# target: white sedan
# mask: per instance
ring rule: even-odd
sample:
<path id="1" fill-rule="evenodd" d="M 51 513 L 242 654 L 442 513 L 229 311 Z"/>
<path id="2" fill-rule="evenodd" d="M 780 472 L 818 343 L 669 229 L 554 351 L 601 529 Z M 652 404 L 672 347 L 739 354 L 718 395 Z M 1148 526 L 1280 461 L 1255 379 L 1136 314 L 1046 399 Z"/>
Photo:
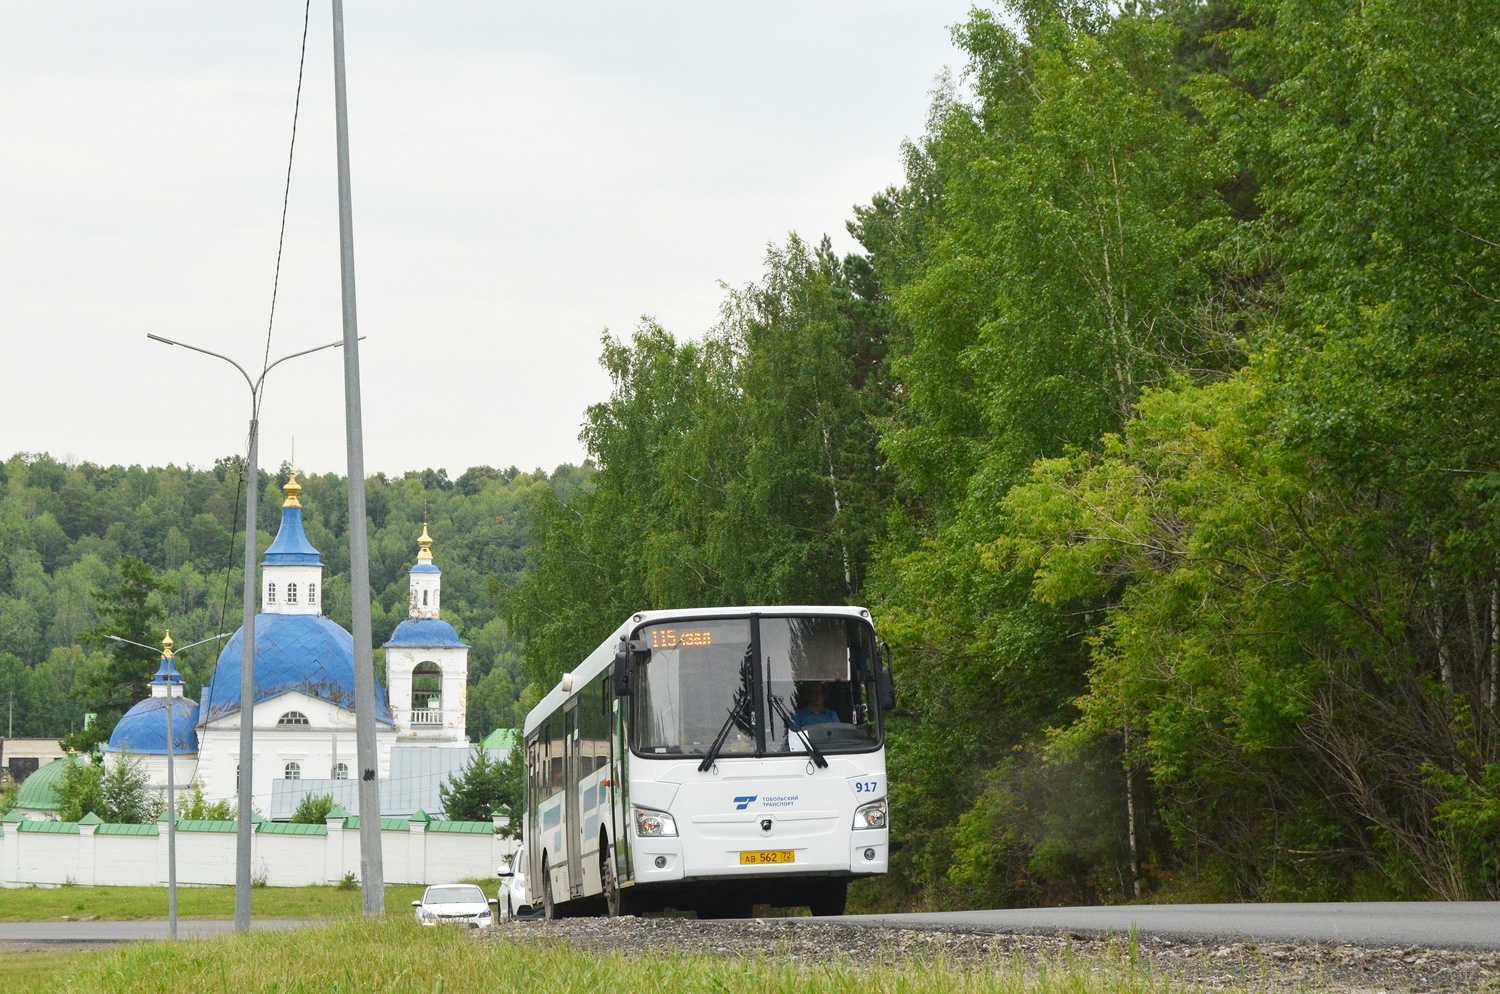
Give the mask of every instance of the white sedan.
<path id="1" fill-rule="evenodd" d="M 541 917 L 541 910 L 532 906 L 527 886 L 525 870 L 525 848 L 524 843 L 510 859 L 510 865 L 500 867 L 496 873 L 503 881 L 497 894 L 500 911 L 503 917 L 521 920 L 530 920 Z"/>
<path id="2" fill-rule="evenodd" d="M 488 928 L 494 923 L 494 915 L 490 906 L 498 902 L 486 899 L 478 886 L 469 884 L 429 885 L 421 900 L 412 902 L 417 922 L 426 926 L 435 926 L 441 924 L 462 924 L 477 928 Z"/>

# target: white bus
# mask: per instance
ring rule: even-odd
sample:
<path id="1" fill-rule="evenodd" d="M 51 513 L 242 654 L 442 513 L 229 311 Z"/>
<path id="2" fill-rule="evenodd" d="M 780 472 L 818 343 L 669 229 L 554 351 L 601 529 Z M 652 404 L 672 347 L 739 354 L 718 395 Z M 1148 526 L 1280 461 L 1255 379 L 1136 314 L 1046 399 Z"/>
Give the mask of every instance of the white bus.
<path id="1" fill-rule="evenodd" d="M 748 917 L 754 905 L 807 906 L 817 915 L 843 914 L 849 881 L 886 872 L 888 865 L 887 786 L 882 722 L 894 699 L 887 655 L 862 607 L 764 607 L 639 612 L 628 619 L 529 713 L 524 728 L 527 781 L 523 831 L 531 898 L 549 917 L 600 912 L 613 915 L 673 907 L 707 917 Z"/>

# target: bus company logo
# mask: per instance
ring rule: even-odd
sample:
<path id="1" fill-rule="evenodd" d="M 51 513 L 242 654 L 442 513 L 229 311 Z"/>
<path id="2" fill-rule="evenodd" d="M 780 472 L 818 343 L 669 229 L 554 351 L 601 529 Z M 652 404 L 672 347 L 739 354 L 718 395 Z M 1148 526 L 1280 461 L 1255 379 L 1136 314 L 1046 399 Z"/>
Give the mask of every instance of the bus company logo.
<path id="1" fill-rule="evenodd" d="M 742 811 L 747 809 L 748 805 L 757 799 L 756 795 L 734 797 L 733 800 L 736 806 L 736 811 Z"/>
<path id="2" fill-rule="evenodd" d="M 799 800 L 799 795 L 783 795 L 779 796 L 763 796 L 761 799 L 761 806 L 771 808 L 792 806 Z"/>

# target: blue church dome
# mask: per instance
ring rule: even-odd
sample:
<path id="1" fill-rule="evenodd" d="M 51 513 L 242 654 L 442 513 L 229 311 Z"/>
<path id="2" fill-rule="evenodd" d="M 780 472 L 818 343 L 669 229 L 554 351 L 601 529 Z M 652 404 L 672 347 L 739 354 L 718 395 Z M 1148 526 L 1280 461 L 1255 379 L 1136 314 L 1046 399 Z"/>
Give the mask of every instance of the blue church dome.
<path id="1" fill-rule="evenodd" d="M 255 704 L 291 692 L 299 692 L 352 711 L 355 703 L 354 688 L 353 640 L 351 634 L 325 616 L 316 614 L 261 614 L 255 618 Z M 211 682 L 204 689 L 199 724 L 203 725 L 239 711 L 241 704 L 241 676 L 244 636 L 243 627 L 234 634 L 220 654 Z M 376 717 L 379 722 L 393 724 L 391 712 L 377 675 L 376 682 Z"/>
<path id="2" fill-rule="evenodd" d="M 151 697 L 137 703 L 117 722 L 104 752 L 162 755 L 167 753 L 167 697 Z M 198 744 L 195 727 L 199 719 L 199 705 L 192 700 L 174 696 L 171 700 L 172 708 L 173 753 L 178 755 L 198 753 Z"/>
<path id="3" fill-rule="evenodd" d="M 408 619 L 398 625 L 384 647 L 459 648 L 468 648 L 467 644 L 462 643 L 452 625 L 439 619 Z"/>
<path id="4" fill-rule="evenodd" d="M 278 533 L 265 555 L 262 565 L 282 565 L 311 566 L 321 565 L 320 554 L 307 538 L 302 521 L 302 508 L 298 506 L 283 506 L 282 519 Z"/>

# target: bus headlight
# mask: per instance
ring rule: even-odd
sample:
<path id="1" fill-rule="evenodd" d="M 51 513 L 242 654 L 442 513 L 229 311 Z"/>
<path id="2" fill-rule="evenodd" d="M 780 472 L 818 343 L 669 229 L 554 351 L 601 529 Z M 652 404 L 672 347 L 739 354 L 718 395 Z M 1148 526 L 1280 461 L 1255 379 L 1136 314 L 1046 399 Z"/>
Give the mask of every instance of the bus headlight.
<path id="1" fill-rule="evenodd" d="M 853 829 L 883 829 L 887 827 L 887 803 L 885 798 L 856 808 L 853 820 Z"/>
<path id="2" fill-rule="evenodd" d="M 636 833 L 638 837 L 676 837 L 678 833 L 673 816 L 667 813 L 638 807 L 634 809 Z"/>

